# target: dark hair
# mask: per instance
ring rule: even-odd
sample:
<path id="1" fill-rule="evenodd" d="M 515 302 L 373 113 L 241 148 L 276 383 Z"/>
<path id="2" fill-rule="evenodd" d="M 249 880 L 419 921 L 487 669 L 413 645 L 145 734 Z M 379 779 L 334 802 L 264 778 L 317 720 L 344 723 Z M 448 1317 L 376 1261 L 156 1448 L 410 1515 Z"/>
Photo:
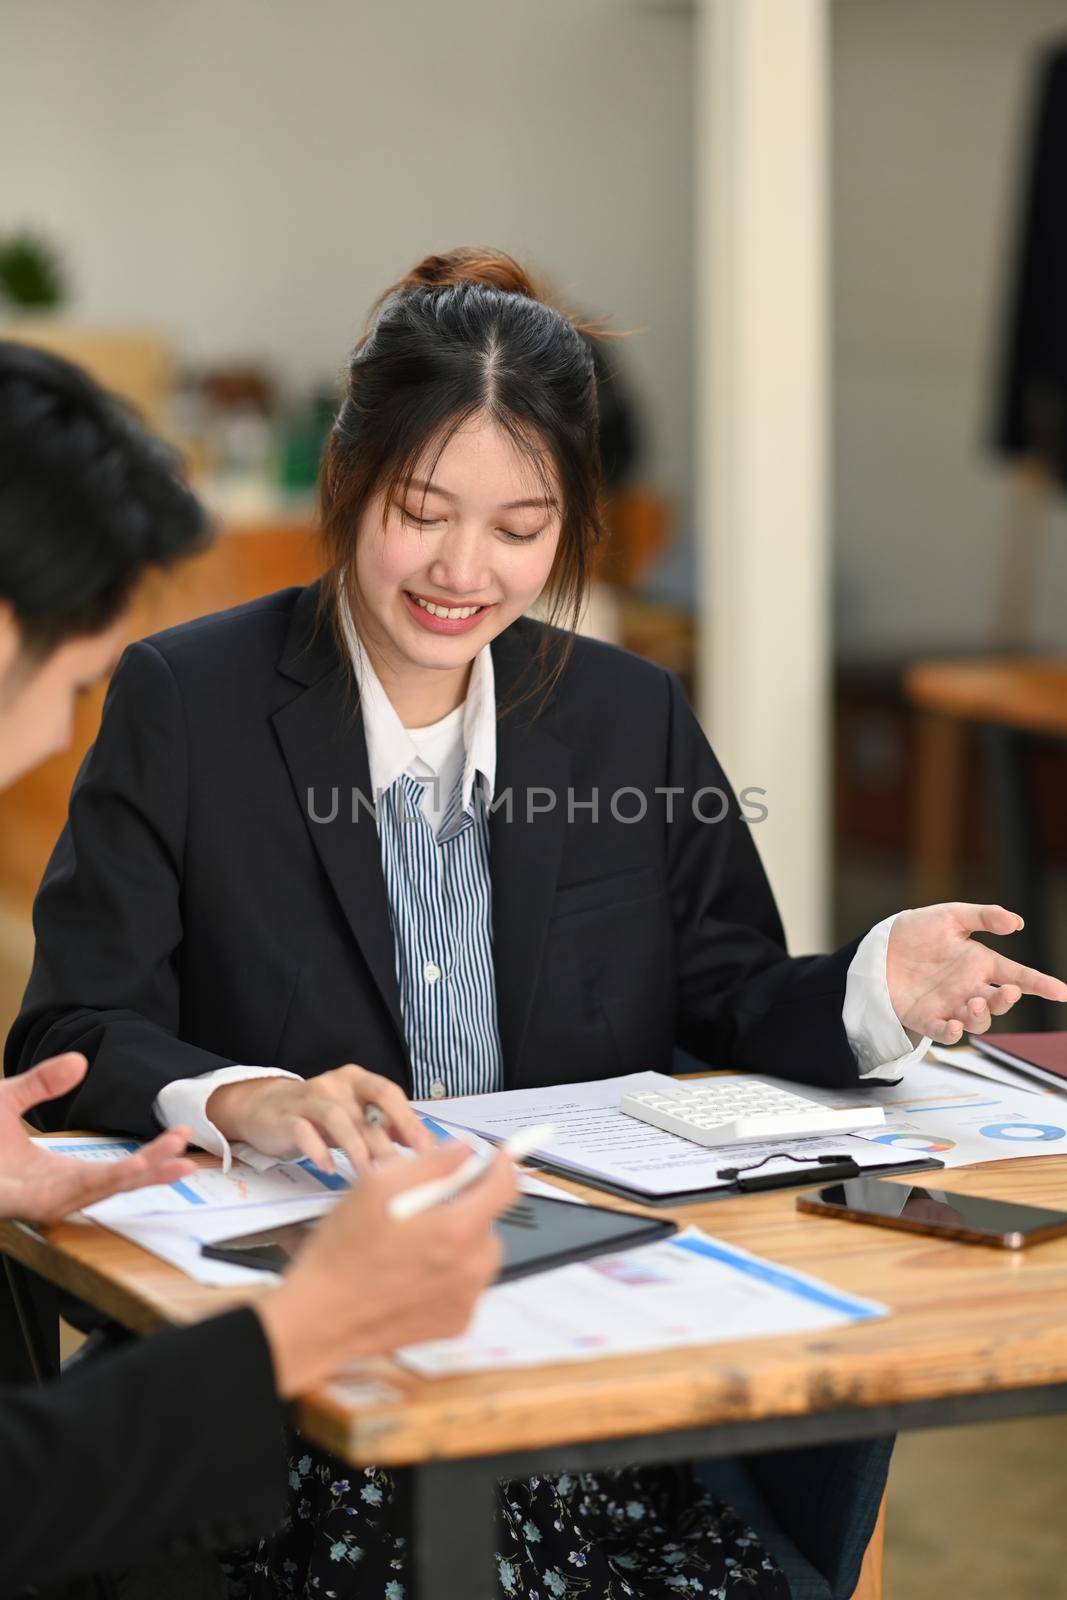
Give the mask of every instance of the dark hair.
<path id="1" fill-rule="evenodd" d="M 45 656 L 66 640 L 100 633 L 116 619 L 144 571 L 188 555 L 208 542 L 207 516 L 183 480 L 178 454 L 144 428 L 131 409 L 77 367 L 51 353 L 14 342 L 0 340 L 0 598 L 12 603 L 25 650 L 34 657 Z"/>
<path id="2" fill-rule="evenodd" d="M 526 271 L 507 254 L 487 248 L 462 248 L 426 258 L 379 299 L 350 361 L 345 392 L 324 453 L 320 487 L 322 527 L 329 567 L 323 594 L 339 635 L 342 598 L 351 601 L 347 577 L 363 510 L 378 492 L 390 498 L 407 485 L 425 451 L 433 449 L 435 464 L 453 434 L 467 419 L 485 415 L 503 429 L 545 480 L 547 459 L 555 469 L 563 499 L 561 536 L 549 580 L 550 619 L 573 629 L 581 613 L 595 550 L 603 535 L 596 378 L 590 341 L 592 332 L 540 297 Z M 570 638 L 545 631 L 539 658 L 541 688 L 546 688 L 562 668 Z M 553 636 L 559 646 L 550 665 Z"/>

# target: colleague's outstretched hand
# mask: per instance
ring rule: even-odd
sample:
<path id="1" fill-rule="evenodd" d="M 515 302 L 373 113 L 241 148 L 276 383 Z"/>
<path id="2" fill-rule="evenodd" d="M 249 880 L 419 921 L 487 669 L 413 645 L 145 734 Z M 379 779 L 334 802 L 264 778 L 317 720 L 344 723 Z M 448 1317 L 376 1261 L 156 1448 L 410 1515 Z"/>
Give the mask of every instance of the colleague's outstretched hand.
<path id="1" fill-rule="evenodd" d="M 51 1152 L 35 1144 L 21 1119 L 34 1105 L 70 1093 L 83 1078 L 88 1067 L 84 1055 L 70 1053 L 50 1059 L 15 1077 L 0 1080 L 0 1216 L 47 1224 L 116 1193 L 153 1184 L 170 1183 L 194 1171 L 193 1162 L 180 1158 L 186 1146 L 188 1130 L 175 1127 L 130 1156 L 116 1162 L 92 1162 Z"/>
<path id="2" fill-rule="evenodd" d="M 353 1358 L 389 1353 L 404 1344 L 457 1335 L 466 1328 L 479 1296 L 498 1274 L 502 1251 L 491 1222 L 514 1202 L 517 1192 L 516 1168 L 507 1156 L 498 1154 L 483 1176 L 447 1204 L 436 1206 L 405 1222 L 389 1215 L 389 1199 L 407 1188 L 447 1176 L 471 1156 L 467 1145 L 452 1142 L 408 1159 L 394 1159 L 363 1173 L 358 1185 L 316 1227 L 282 1284 L 255 1305 L 270 1343 L 279 1393 L 289 1399 L 314 1386 Z"/>
<path id="3" fill-rule="evenodd" d="M 1000 906 L 955 902 L 902 911 L 894 921 L 889 940 L 886 969 L 889 992 L 897 1016 L 904 1027 L 944 1044 L 956 1043 L 965 1032 L 982 1033 L 989 1028 L 992 1017 L 1006 1013 L 1025 993 L 1054 1001 L 1067 1001 L 1067 983 L 1015 962 L 971 937 L 977 931 L 1006 936 L 1023 928 L 1022 918 Z"/>
<path id="4" fill-rule="evenodd" d="M 418 1150 L 430 1150 L 435 1142 L 398 1084 L 351 1063 L 306 1081 L 292 1078 L 257 1078 L 225 1085 L 211 1093 L 206 1106 L 207 1116 L 228 1140 L 245 1142 L 266 1155 L 287 1158 L 302 1154 L 328 1172 L 334 1167 L 330 1147 L 343 1150 L 357 1170 L 363 1171 L 372 1159 L 394 1155 L 393 1142 Z M 384 1119 L 377 1127 L 367 1120 L 367 1107 L 374 1105 Z"/>

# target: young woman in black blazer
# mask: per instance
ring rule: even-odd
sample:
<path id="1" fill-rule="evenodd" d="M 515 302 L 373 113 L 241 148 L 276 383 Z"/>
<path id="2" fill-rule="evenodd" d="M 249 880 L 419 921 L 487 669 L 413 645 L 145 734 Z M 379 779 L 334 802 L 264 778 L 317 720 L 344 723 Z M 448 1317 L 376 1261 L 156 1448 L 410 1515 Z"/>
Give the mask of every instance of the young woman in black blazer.
<path id="1" fill-rule="evenodd" d="M 38 959 L 7 1052 L 12 1068 L 73 1047 L 89 1055 L 91 1071 L 61 1111 L 69 1123 L 148 1134 L 178 1117 L 228 1160 L 234 1140 L 279 1158 L 300 1151 L 328 1163 L 331 1146 L 365 1159 L 363 1105 L 352 1089 L 353 1060 L 419 1096 L 544 1084 L 670 1066 L 676 1044 L 717 1065 L 842 1086 L 879 1067 L 900 1071 L 922 1035 L 948 1041 L 985 1027 L 1025 992 L 1067 999 L 1067 988 L 970 940 L 972 931 L 1012 932 L 1019 918 L 999 907 L 954 905 L 907 911 L 832 955 L 790 958 L 747 820 L 672 674 L 574 633 L 600 532 L 595 378 L 587 335 L 537 294 L 516 263 L 491 251 L 431 257 L 379 302 L 356 352 L 322 467 L 326 577 L 132 646 L 116 670 L 97 743 L 77 780 L 66 827 L 37 898 Z M 727 1509 L 704 1498 L 685 1472 L 640 1470 L 503 1486 L 499 1550 L 501 1592 L 600 1600 L 714 1592 L 785 1595 L 784 1578 Z M 403 1486 L 385 1473 L 353 1474 L 297 1444 L 291 1526 L 234 1576 L 235 1595 L 406 1594 Z M 526 619 L 542 593 L 561 628 Z"/>

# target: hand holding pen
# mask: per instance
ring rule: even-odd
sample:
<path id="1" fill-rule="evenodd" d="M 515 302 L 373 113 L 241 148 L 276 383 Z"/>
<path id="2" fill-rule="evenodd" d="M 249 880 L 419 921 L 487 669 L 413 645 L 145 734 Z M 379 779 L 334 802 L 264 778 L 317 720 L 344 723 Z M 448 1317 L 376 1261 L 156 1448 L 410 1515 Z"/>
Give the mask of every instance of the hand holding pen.
<path id="1" fill-rule="evenodd" d="M 399 1085 L 352 1063 L 306 1080 L 292 1076 L 262 1077 L 225 1084 L 212 1093 L 206 1107 L 207 1116 L 227 1139 L 243 1141 L 262 1153 L 284 1159 L 304 1155 L 327 1173 L 335 1169 L 331 1148 L 341 1149 L 357 1171 L 365 1171 L 371 1162 L 394 1156 L 396 1143 L 416 1151 L 433 1149 L 435 1141 Z M 374 1107 L 376 1121 L 367 1114 Z"/>
<path id="2" fill-rule="evenodd" d="M 383 1353 L 409 1343 L 458 1335 L 466 1329 L 480 1294 L 497 1278 L 504 1251 L 492 1223 L 513 1205 L 518 1191 L 515 1167 L 501 1152 L 492 1154 L 480 1180 L 447 1206 L 438 1206 L 411 1220 L 397 1222 L 391 1204 L 398 1196 L 444 1180 L 463 1166 L 471 1153 L 460 1141 L 445 1141 L 427 1153 L 375 1165 L 316 1225 L 280 1286 L 256 1302 L 273 1354 L 279 1391 L 288 1398 L 308 1390 L 350 1359 Z"/>

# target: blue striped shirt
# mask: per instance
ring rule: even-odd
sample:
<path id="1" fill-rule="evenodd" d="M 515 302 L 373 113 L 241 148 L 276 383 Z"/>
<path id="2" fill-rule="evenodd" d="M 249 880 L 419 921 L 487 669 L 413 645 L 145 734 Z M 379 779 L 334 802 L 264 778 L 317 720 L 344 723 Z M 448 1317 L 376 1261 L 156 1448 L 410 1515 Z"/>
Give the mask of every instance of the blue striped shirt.
<path id="1" fill-rule="evenodd" d="M 413 1074 L 413 1099 L 490 1092 L 504 1085 L 492 945 L 492 899 L 488 805 L 492 803 L 496 764 L 496 711 L 494 671 L 488 645 L 475 658 L 456 740 L 462 743 L 462 761 L 453 760 L 454 749 L 430 765 L 419 746 L 434 729 L 411 731 L 403 726 L 349 620 L 346 629 L 356 671 L 393 939 L 400 1003 Z M 435 793 L 439 774 L 448 774 L 449 794 Z"/>
<path id="2" fill-rule="evenodd" d="M 378 798 L 377 820 L 392 929 L 401 1007 L 412 1066 L 414 1099 L 489 1092 L 502 1087 L 502 1064 L 494 980 L 488 814 L 483 783 L 476 783 L 467 805 L 463 804 L 462 779 L 456 784 L 437 836 L 422 809 L 423 783 L 406 771 Z"/>

